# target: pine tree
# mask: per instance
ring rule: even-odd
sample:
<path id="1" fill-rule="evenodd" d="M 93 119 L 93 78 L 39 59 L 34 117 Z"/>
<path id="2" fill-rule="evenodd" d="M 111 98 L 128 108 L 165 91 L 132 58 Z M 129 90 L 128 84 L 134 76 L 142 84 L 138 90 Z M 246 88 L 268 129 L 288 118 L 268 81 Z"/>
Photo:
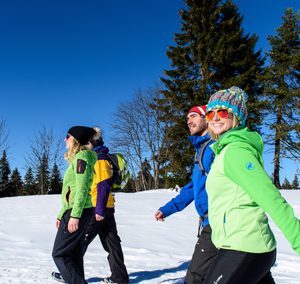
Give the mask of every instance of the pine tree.
<path id="1" fill-rule="evenodd" d="M 52 170 L 50 181 L 50 189 L 49 194 L 60 194 L 62 190 L 62 181 L 60 172 L 57 164 L 55 163 Z"/>
<path id="2" fill-rule="evenodd" d="M 4 149 L 0 163 L 0 197 L 12 196 L 10 181 L 10 174 L 11 172 L 8 160 L 7 159 L 7 155 L 5 150 Z"/>
<path id="3" fill-rule="evenodd" d="M 291 185 L 291 188 L 295 190 L 299 189 L 299 184 L 298 175 L 297 177 L 296 173 L 293 181 Z"/>
<path id="4" fill-rule="evenodd" d="M 35 182 L 34 179 L 34 175 L 31 167 L 29 167 L 24 177 L 24 195 L 33 195 L 38 193 L 37 187 Z"/>
<path id="5" fill-rule="evenodd" d="M 17 168 L 15 168 L 12 173 L 11 178 L 11 183 L 12 195 L 22 195 L 23 191 L 23 184 L 21 176 Z"/>
<path id="6" fill-rule="evenodd" d="M 282 184 L 282 189 L 291 189 L 292 187 L 290 183 L 287 178 L 285 178 L 283 183 Z"/>
<path id="7" fill-rule="evenodd" d="M 44 195 L 42 194 L 47 194 L 49 189 L 49 170 L 48 159 L 46 155 L 47 154 L 43 154 L 42 158 L 38 167 L 36 175 L 36 183 L 38 190 L 38 194 Z"/>
<path id="8" fill-rule="evenodd" d="M 206 104 L 211 94 L 219 89 L 228 88 L 235 85 L 244 89 L 249 94 L 249 116 L 248 123 L 252 128 L 260 123 L 258 96 L 260 89 L 257 83 L 257 77 L 261 73 L 263 62 L 259 51 L 254 52 L 257 39 L 256 35 L 248 36 L 241 27 L 242 19 L 237 8 L 231 1 L 211 0 L 207 1 L 185 0 L 187 9 L 181 11 L 181 32 L 175 34 L 175 46 L 168 47 L 167 54 L 171 61 L 172 70 L 165 70 L 165 77 L 161 78 L 166 88 L 162 90 L 163 98 L 156 101 L 163 114 L 161 119 L 166 119 L 168 126 L 166 130 L 168 142 L 164 150 L 166 178 L 171 181 L 165 186 L 180 182 L 184 183 L 188 180 L 193 162 L 193 156 L 191 148 L 186 140 L 188 133 L 186 123 L 186 116 L 188 111 L 192 106 Z"/>
<path id="9" fill-rule="evenodd" d="M 300 87 L 299 89 L 300 77 L 299 73 L 300 67 L 300 56 L 299 35 L 300 31 L 299 18 L 299 13 L 294 13 L 292 9 L 287 9 L 284 14 L 283 19 L 283 23 L 277 30 L 277 35 L 268 37 L 272 49 L 267 53 L 270 63 L 265 72 L 262 78 L 264 87 L 264 94 L 266 98 L 268 106 L 268 115 L 265 123 L 270 130 L 266 143 L 274 147 L 274 164 L 273 175 L 275 185 L 280 189 L 280 166 L 282 158 L 291 158 L 299 161 L 300 147 L 300 122 L 299 124 L 300 114 L 299 110 L 300 104 Z"/>

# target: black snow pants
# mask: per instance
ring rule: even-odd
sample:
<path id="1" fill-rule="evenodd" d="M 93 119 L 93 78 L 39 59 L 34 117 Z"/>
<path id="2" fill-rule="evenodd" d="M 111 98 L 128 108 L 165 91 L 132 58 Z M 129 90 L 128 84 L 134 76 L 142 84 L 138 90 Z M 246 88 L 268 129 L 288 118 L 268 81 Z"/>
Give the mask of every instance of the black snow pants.
<path id="1" fill-rule="evenodd" d="M 79 222 L 79 227 L 77 231 L 70 233 L 67 228 L 70 217 L 71 210 L 67 210 L 61 219 L 60 223 L 55 240 L 53 249 L 52 256 L 57 267 L 61 275 L 67 284 L 86 284 L 84 273 L 84 265 L 83 260 L 85 245 L 85 234 L 90 221 L 94 213 L 94 208 L 89 208 L 87 209 L 83 209 L 83 212 Z"/>
<path id="2" fill-rule="evenodd" d="M 203 283 L 209 268 L 215 257 L 218 251 L 212 242 L 211 237 L 211 227 L 207 224 L 202 230 L 197 241 L 190 265 L 187 272 L 185 279 L 185 284 L 201 284 Z"/>
<path id="3" fill-rule="evenodd" d="M 275 262 L 276 258 L 276 250 L 266 253 L 251 253 L 229 250 L 220 249 L 216 257 L 209 270 L 206 278 L 204 283 L 207 284 L 276 284 L 271 274 L 270 270 Z"/>
<path id="4" fill-rule="evenodd" d="M 108 257 L 107 257 L 111 272 L 110 279 L 117 283 L 129 283 L 129 278 L 126 267 L 124 263 L 124 258 L 122 249 L 121 244 L 121 240 L 118 235 L 116 223 L 114 215 L 114 208 L 106 208 L 106 212 L 104 220 L 98 221 L 94 218 L 96 217 L 92 217 L 85 237 L 86 249 L 98 234 L 104 250 L 108 253 Z"/>

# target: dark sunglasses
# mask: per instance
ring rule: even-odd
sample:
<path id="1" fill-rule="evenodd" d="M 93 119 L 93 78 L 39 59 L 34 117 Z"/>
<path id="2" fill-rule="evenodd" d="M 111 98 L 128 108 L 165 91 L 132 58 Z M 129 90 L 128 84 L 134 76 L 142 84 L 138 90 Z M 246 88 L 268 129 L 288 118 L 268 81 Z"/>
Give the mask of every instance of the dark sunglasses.
<path id="1" fill-rule="evenodd" d="M 68 140 L 71 136 L 69 133 L 67 134 L 65 139 Z"/>
<path id="2" fill-rule="evenodd" d="M 216 113 L 219 118 L 227 119 L 229 115 L 230 111 L 227 109 L 221 109 L 214 111 L 210 111 L 206 113 L 205 117 L 207 121 L 211 121 L 214 117 Z"/>

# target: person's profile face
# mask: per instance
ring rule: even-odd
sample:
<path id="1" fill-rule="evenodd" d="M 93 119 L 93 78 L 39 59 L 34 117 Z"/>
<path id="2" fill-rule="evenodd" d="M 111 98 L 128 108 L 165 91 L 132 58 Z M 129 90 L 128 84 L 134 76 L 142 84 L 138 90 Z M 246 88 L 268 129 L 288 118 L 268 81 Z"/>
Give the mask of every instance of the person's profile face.
<path id="1" fill-rule="evenodd" d="M 201 115 L 195 112 L 192 112 L 187 115 L 187 124 L 191 135 L 202 135 L 202 134 L 207 128 L 207 124 L 205 119 L 204 116 Z"/>
<path id="2" fill-rule="evenodd" d="M 68 133 L 66 136 L 65 141 L 67 150 L 68 149 L 69 149 L 73 141 L 73 139 L 74 139 L 72 135 Z"/>

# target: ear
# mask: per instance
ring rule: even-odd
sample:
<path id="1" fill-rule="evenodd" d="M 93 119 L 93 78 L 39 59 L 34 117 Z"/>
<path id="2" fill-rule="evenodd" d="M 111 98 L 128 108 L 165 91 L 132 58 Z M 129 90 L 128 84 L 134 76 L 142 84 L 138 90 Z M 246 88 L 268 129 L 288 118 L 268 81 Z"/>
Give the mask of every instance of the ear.
<path id="1" fill-rule="evenodd" d="M 89 149 L 93 149 L 94 148 L 93 144 L 89 141 L 87 145 L 86 143 L 86 147 Z"/>

